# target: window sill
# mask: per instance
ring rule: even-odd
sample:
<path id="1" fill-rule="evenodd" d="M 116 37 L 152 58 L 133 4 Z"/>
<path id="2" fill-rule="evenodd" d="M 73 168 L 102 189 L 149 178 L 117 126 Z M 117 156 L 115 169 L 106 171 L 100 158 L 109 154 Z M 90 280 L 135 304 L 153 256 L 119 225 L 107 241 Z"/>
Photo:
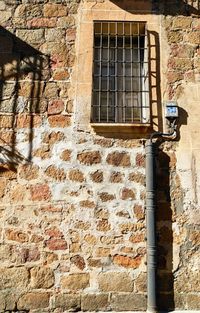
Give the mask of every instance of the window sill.
<path id="1" fill-rule="evenodd" d="M 149 136 L 152 132 L 153 131 L 152 126 L 150 123 L 142 124 L 122 123 L 92 123 L 90 124 L 93 130 L 99 135 L 106 136 L 104 137 L 121 138 L 138 138 L 136 139 L 144 138 L 148 138 Z"/>

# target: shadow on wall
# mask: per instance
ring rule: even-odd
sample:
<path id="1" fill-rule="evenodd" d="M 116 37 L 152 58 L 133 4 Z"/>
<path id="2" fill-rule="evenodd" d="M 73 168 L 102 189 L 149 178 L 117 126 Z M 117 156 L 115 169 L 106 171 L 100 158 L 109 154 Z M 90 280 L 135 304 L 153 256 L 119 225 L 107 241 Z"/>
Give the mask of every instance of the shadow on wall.
<path id="1" fill-rule="evenodd" d="M 173 241 L 172 218 L 173 212 L 172 212 L 170 192 L 170 160 L 169 156 L 157 147 L 156 170 L 157 168 L 157 193 L 158 201 L 157 199 L 156 218 L 156 226 L 158 238 L 157 239 L 157 260 L 158 264 L 157 277 L 158 286 L 157 287 L 158 292 L 157 296 L 158 302 L 158 310 L 174 310 L 175 306 L 174 299 L 174 288 L 173 265 Z M 158 141 L 158 147 L 161 142 Z"/>
<path id="2" fill-rule="evenodd" d="M 32 153 L 33 126 L 34 116 L 40 113 L 44 113 L 47 109 L 42 103 L 41 95 L 44 88 L 44 81 L 49 77 L 49 58 L 18 38 L 13 34 L 2 27 L 0 27 L 0 109 L 0 161 L 11 165 L 18 163 L 24 159 L 16 149 L 16 129 L 25 127 L 28 131 L 29 150 L 27 158 L 30 162 Z M 21 113 L 25 113 L 23 117 L 20 117 Z"/>
<path id="3" fill-rule="evenodd" d="M 114 4 L 125 10 L 135 14 L 143 14 L 148 13 L 153 11 L 153 13 L 158 14 L 170 15 L 174 16 L 179 15 L 183 15 L 187 16 L 193 14 L 199 15 L 200 13 L 200 1 L 198 0 L 143 0 L 111 0 Z"/>

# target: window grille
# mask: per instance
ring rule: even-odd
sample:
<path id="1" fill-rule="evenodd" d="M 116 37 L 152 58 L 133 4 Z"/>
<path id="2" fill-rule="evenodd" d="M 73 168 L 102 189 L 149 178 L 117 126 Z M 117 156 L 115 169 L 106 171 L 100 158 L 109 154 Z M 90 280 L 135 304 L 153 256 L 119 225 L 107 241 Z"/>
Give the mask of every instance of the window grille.
<path id="1" fill-rule="evenodd" d="M 93 88 L 92 111 L 92 122 L 97 123 L 149 123 L 149 92 L 148 69 L 148 58 L 147 43 L 146 24 L 143 22 L 112 22 L 96 21 L 94 24 L 94 47 L 93 70 Z"/>

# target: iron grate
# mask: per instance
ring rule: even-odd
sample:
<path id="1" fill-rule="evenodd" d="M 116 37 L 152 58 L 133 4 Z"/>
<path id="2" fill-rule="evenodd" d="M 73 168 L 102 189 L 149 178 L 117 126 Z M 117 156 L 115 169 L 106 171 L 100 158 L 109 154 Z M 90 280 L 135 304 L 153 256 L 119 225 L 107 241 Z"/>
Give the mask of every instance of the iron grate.
<path id="1" fill-rule="evenodd" d="M 149 123 L 149 91 L 148 68 L 148 52 L 146 22 L 116 22 L 94 21 L 94 46 L 93 69 L 93 88 L 92 111 L 92 122 L 101 123 Z"/>

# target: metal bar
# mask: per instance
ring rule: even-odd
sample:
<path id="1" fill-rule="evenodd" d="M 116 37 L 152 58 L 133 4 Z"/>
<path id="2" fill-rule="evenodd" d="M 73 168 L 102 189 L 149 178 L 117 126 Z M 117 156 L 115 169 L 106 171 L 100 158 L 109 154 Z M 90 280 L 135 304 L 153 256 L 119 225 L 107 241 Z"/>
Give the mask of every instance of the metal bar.
<path id="1" fill-rule="evenodd" d="M 155 152 L 154 143 L 150 140 L 148 140 L 145 147 L 146 153 L 146 216 L 147 238 L 147 312 L 156 312 L 157 307 L 156 296 L 156 268 L 157 264 L 156 237 L 155 211 L 156 209 L 156 198 L 155 175 Z"/>

